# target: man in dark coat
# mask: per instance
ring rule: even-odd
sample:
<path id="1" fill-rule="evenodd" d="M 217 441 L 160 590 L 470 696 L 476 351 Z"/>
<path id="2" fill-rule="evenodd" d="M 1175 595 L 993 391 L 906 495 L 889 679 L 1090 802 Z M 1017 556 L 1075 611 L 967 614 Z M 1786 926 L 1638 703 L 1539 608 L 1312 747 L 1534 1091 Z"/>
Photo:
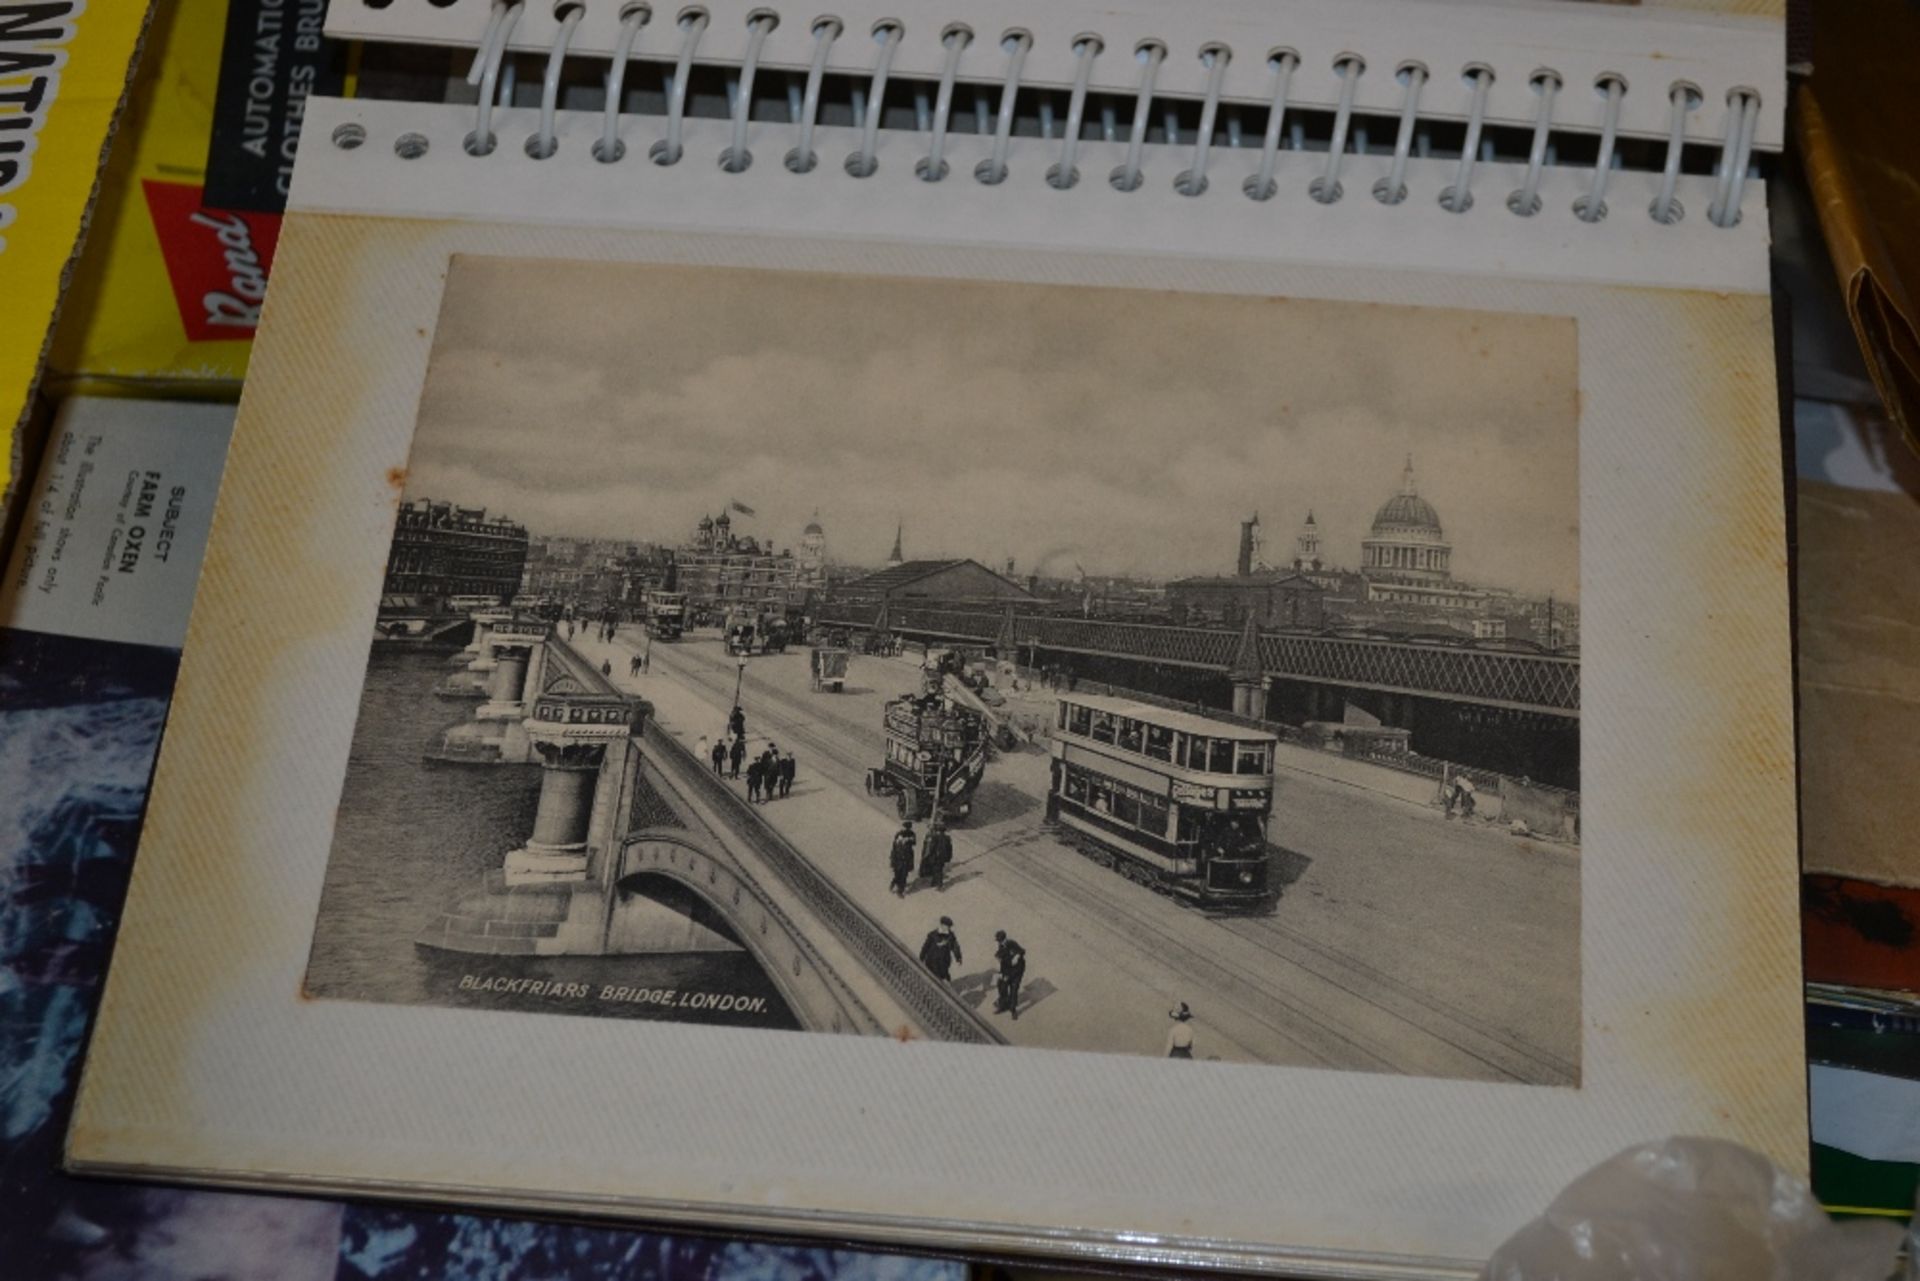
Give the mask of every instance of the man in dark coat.
<path id="1" fill-rule="evenodd" d="M 936 816 L 929 830 L 921 861 L 921 872 L 936 889 L 944 889 L 944 877 L 953 855 L 952 840 L 940 819 Z"/>
<path id="2" fill-rule="evenodd" d="M 716 776 L 723 776 L 727 754 L 727 747 L 724 739 L 716 739 L 712 746 L 710 754 L 712 766 Z"/>
<path id="3" fill-rule="evenodd" d="M 892 843 L 889 860 L 892 877 L 891 889 L 898 896 L 905 896 L 909 879 L 913 871 L 916 842 L 912 822 L 903 822 L 901 829 L 895 836 Z"/>
<path id="4" fill-rule="evenodd" d="M 797 764 L 793 753 L 790 749 L 779 762 L 778 775 L 779 797 L 787 797 L 795 780 L 797 769 Z"/>
<path id="5" fill-rule="evenodd" d="M 934 975 L 943 981 L 950 982 L 952 965 L 962 960 L 961 949 L 953 929 L 951 917 L 941 916 L 939 925 L 927 935 L 920 952 L 920 959 Z"/>
<path id="6" fill-rule="evenodd" d="M 747 766 L 747 796 L 750 803 L 760 801 L 765 780 L 766 769 L 764 758 L 757 757 Z"/>
<path id="7" fill-rule="evenodd" d="M 995 933 L 997 946 L 995 956 L 998 966 L 996 1012 L 1008 1012 L 1017 1021 L 1019 1010 L 1019 994 L 1026 966 L 1026 950 L 1002 930 Z"/>
<path id="8" fill-rule="evenodd" d="M 779 756 L 776 747 L 770 742 L 757 759 L 761 769 L 763 787 L 762 800 L 769 801 L 774 798 L 778 778 Z"/>
<path id="9" fill-rule="evenodd" d="M 744 738 L 745 725 L 744 711 L 739 705 L 735 705 L 730 715 L 729 722 L 729 731 L 737 738 Z"/>
<path id="10" fill-rule="evenodd" d="M 746 751 L 744 737 L 735 736 L 729 754 L 731 771 L 729 776 L 733 779 L 739 778 Z"/>

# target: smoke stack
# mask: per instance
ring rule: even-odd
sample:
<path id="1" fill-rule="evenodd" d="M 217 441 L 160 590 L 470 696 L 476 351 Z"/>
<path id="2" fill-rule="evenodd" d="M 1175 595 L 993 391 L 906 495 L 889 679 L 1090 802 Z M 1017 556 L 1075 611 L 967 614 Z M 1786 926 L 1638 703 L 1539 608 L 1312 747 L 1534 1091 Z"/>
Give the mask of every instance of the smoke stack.
<path id="1" fill-rule="evenodd" d="M 1237 574 L 1242 577 L 1247 577 L 1252 573 L 1254 519 L 1248 519 L 1241 522 L 1237 565 Z"/>

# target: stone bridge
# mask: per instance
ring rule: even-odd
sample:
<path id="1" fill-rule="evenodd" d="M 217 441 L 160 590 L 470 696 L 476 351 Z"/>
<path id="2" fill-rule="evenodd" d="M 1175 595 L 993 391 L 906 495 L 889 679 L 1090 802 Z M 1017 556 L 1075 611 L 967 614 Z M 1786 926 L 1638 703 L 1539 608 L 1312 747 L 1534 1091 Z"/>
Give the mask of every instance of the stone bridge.
<path id="1" fill-rule="evenodd" d="M 415 940 L 422 947 L 495 956 L 591 956 L 743 951 L 751 954 L 804 1028 L 866 1035 L 913 1033 L 943 1040 L 996 1041 L 1000 1034 L 940 984 L 868 917 L 679 745 L 649 724 L 650 705 L 623 691 L 542 621 L 494 618 L 469 661 L 489 660 L 486 702 L 426 754 L 429 764 L 495 768 L 538 764 L 542 780 L 531 832 L 473 887 L 456 895 Z M 666 802 L 683 826 L 648 826 L 644 794 Z"/>

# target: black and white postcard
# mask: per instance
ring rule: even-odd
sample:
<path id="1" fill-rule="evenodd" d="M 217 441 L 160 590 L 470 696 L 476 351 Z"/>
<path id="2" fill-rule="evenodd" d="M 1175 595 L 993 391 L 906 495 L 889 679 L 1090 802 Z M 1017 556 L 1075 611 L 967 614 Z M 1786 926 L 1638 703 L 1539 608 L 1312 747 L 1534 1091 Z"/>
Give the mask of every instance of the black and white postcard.
<path id="1" fill-rule="evenodd" d="M 312 997 L 543 1011 L 1571 1086 L 1580 1082 L 1580 540 L 1575 325 L 1568 319 L 1336 302 L 461 257 L 451 260 L 391 543 L 305 984 Z"/>

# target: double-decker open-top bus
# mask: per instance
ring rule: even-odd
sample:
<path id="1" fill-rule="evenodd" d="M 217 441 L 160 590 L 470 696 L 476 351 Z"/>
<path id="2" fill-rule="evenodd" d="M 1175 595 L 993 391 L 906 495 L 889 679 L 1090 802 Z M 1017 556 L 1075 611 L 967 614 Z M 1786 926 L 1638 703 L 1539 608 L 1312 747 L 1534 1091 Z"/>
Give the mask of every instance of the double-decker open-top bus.
<path id="1" fill-rule="evenodd" d="M 646 597 L 647 624 L 650 634 L 658 640 L 679 640 L 686 626 L 687 594 L 682 592 L 654 591 Z"/>
<path id="2" fill-rule="evenodd" d="M 1121 698 L 1086 694 L 1061 695 L 1051 748 L 1053 763 L 1047 815 L 1070 842 L 1097 861 L 1188 901 L 1215 908 L 1253 908 L 1271 900 L 1266 826 L 1272 809 L 1276 736 L 1269 732 Z"/>

